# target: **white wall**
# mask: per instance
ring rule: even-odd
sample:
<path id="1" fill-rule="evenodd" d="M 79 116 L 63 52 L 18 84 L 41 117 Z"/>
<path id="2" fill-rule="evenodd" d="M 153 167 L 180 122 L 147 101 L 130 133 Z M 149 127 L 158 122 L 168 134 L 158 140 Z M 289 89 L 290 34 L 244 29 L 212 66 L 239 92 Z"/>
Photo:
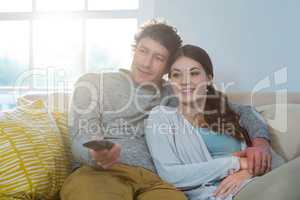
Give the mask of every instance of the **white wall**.
<path id="1" fill-rule="evenodd" d="M 175 25 L 186 43 L 196 44 L 206 49 L 210 55 L 215 67 L 215 79 L 218 84 L 235 82 L 229 89 L 231 91 L 251 91 L 259 81 L 269 76 L 272 83 L 270 87 L 263 85 L 269 91 L 273 91 L 287 87 L 289 91 L 300 91 L 300 83 L 298 83 L 300 71 L 300 53 L 299 49 L 300 45 L 300 14 L 299 10 L 300 6 L 300 1 L 296 0 L 155 0 L 154 7 L 154 17 L 158 17 L 166 19 L 170 24 Z M 287 81 L 284 80 L 284 72 L 279 74 L 283 75 L 280 85 L 274 85 L 274 72 L 287 66 Z"/>

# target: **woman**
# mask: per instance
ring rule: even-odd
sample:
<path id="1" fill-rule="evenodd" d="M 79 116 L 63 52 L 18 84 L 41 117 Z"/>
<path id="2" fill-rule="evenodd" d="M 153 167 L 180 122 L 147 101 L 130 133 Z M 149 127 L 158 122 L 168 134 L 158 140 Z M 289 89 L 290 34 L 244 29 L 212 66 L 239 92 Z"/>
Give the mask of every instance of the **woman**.
<path id="1" fill-rule="evenodd" d="M 161 177 L 186 193 L 190 199 L 194 200 L 199 199 L 224 199 L 228 200 L 232 199 L 243 186 L 253 178 L 248 169 L 246 158 L 241 158 L 231 155 L 235 152 L 241 151 L 247 146 L 251 146 L 251 141 L 246 130 L 239 126 L 239 115 L 234 112 L 229 106 L 226 96 L 220 92 L 216 91 L 212 83 L 213 75 L 213 69 L 211 61 L 207 53 L 202 49 L 198 47 L 190 45 L 184 45 L 177 54 L 175 61 L 171 67 L 169 74 L 169 78 L 175 95 L 179 101 L 178 107 L 174 108 L 161 106 L 154 108 L 151 112 L 147 122 L 146 133 L 147 144 L 151 153 L 158 173 Z M 279 156 L 278 159 L 273 159 L 272 167 L 274 167 L 276 160 L 279 164 Z M 273 151 L 271 156 L 275 155 Z"/>

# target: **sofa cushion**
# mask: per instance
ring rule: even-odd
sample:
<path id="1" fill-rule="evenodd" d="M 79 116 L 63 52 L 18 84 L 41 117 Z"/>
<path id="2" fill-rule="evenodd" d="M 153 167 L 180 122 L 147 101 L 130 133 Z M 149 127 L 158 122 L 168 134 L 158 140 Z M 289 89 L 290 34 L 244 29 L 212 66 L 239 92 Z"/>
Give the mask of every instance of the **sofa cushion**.
<path id="1" fill-rule="evenodd" d="M 300 180 L 300 157 L 295 159 L 268 173 L 263 176 L 257 177 L 252 181 L 246 185 L 234 199 L 235 200 L 300 200 L 300 192 L 299 188 Z"/>
<path id="2" fill-rule="evenodd" d="M 70 159 L 73 159 L 71 151 L 71 142 L 68 125 L 68 115 L 67 110 L 63 109 L 59 105 L 58 101 L 53 101 L 53 102 L 49 104 L 47 103 L 50 103 L 40 96 L 24 96 L 17 99 L 17 105 L 20 106 L 31 104 L 35 101 L 39 100 L 43 101 L 46 106 L 47 110 L 51 113 L 62 136 L 63 140 L 64 147 L 67 154 Z"/>
<path id="3" fill-rule="evenodd" d="M 267 121 L 269 125 L 272 138 L 272 145 L 276 152 L 283 156 L 285 159 L 290 160 L 299 156 L 300 156 L 300 144 L 299 129 L 298 124 L 299 126 L 300 112 L 300 104 L 274 104 L 268 105 L 260 106 L 256 108 L 262 115 Z"/>
<path id="4" fill-rule="evenodd" d="M 31 104 L 18 107 L 14 110 L 1 113 L 0 120 L 0 197 L 6 199 L 12 198 L 21 199 L 56 199 L 60 189 L 65 179 L 69 175 L 71 168 L 71 164 L 63 145 L 63 140 L 56 125 L 52 115 L 48 113 L 42 101 L 36 101 Z"/>

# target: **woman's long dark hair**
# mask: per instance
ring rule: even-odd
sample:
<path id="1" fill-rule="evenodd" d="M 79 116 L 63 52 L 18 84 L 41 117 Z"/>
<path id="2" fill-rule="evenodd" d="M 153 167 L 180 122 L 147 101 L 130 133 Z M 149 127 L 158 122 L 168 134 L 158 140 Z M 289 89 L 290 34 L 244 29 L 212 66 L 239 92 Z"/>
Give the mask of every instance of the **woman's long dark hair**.
<path id="1" fill-rule="evenodd" d="M 227 96 L 223 93 L 216 90 L 212 84 L 207 86 L 207 97 L 204 109 L 204 120 L 214 132 L 228 134 L 230 129 L 230 135 L 240 140 L 245 140 L 247 146 L 251 146 L 252 143 L 247 131 L 239 125 L 240 116 L 230 108 Z M 199 47 L 191 45 L 185 45 L 179 49 L 175 57 L 175 60 L 183 56 L 190 58 L 200 63 L 203 67 L 205 71 L 207 76 L 213 77 L 213 66 L 211 60 L 209 56 L 205 50 Z M 194 121 L 198 122 L 197 121 L 197 114 Z M 220 126 L 212 126 L 217 123 Z M 222 128 L 218 127 L 221 126 Z"/>

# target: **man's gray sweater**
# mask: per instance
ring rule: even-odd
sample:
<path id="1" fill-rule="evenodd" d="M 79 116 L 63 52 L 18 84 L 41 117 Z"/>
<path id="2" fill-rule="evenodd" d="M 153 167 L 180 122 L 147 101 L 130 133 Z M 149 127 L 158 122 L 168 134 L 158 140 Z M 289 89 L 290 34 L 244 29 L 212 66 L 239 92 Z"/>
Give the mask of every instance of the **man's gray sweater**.
<path id="1" fill-rule="evenodd" d="M 113 142 L 121 145 L 121 153 L 120 162 L 131 165 L 140 166 L 155 171 L 154 165 L 145 140 L 144 133 L 145 122 L 151 109 L 160 104 L 170 106 L 175 106 L 176 102 L 172 96 L 172 91 L 168 85 L 157 86 L 152 84 L 144 85 L 136 85 L 130 76 L 128 71 L 122 70 L 118 72 L 95 74 L 90 73 L 83 76 L 76 83 L 71 102 L 69 116 L 69 124 L 72 140 L 72 151 L 76 161 L 74 167 L 78 167 L 80 163 L 95 165 L 89 153 L 87 148 L 83 147 L 82 144 L 93 139 L 98 139 L 107 138 Z M 231 104 L 232 109 L 239 113 L 241 118 L 240 123 L 249 133 L 251 137 L 263 137 L 270 140 L 266 123 L 262 119 L 252 107 Z"/>

